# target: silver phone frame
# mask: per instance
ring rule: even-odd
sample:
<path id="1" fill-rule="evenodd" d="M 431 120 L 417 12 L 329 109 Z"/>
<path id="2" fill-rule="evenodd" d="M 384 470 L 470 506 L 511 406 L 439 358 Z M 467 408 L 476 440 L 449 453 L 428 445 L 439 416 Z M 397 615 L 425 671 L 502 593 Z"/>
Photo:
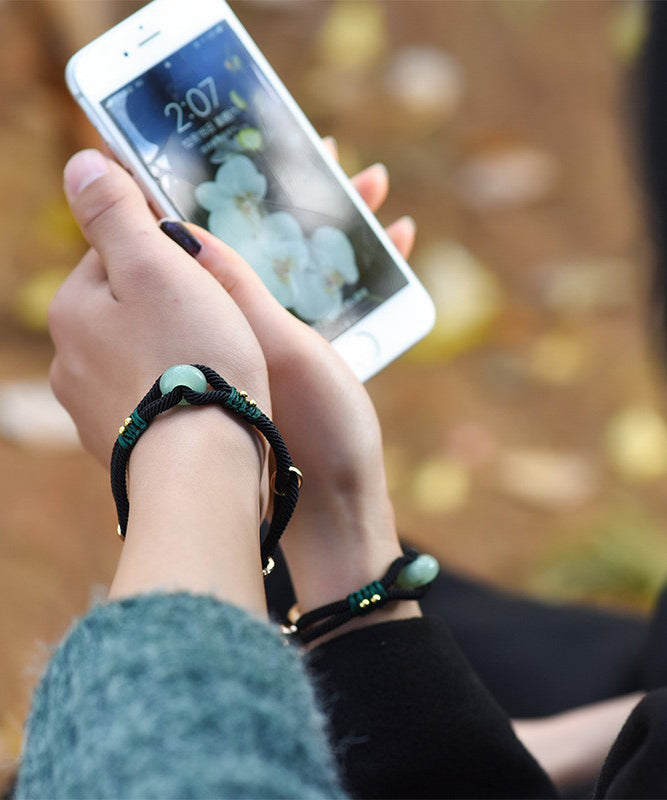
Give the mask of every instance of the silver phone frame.
<path id="1" fill-rule="evenodd" d="M 407 280 L 407 284 L 330 342 L 347 362 L 361 381 L 367 380 L 426 335 L 435 323 L 435 309 L 431 298 L 354 188 L 342 169 L 323 144 L 321 138 L 225 0 L 189 0 L 187 14 L 183 15 L 183 0 L 154 0 L 75 53 L 68 62 L 65 75 L 69 90 L 121 164 L 135 177 L 157 214 L 181 218 L 101 104 L 102 100 L 219 22 L 227 22 L 298 122 L 346 193 Z M 179 21 L 177 25 L 168 25 L 171 19 Z"/>

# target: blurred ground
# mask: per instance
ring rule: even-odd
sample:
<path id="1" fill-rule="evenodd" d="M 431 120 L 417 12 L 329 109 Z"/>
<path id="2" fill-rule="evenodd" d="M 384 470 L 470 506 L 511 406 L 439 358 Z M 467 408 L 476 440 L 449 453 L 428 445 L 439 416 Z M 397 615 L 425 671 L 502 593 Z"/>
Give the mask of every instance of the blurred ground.
<path id="1" fill-rule="evenodd" d="M 417 218 L 420 234 L 412 264 L 435 296 L 441 316 L 435 334 L 368 384 L 385 430 L 388 466 L 400 528 L 413 542 L 469 573 L 546 596 L 646 607 L 667 570 L 667 436 L 663 369 L 651 359 L 645 303 L 652 253 L 644 227 L 635 120 L 640 89 L 633 77 L 645 8 L 635 3 L 480 2 L 248 0 L 234 4 L 238 14 L 321 133 L 335 135 L 348 172 L 378 160 L 389 165 L 394 189 L 381 217 L 385 223 L 406 212 Z M 4 195 L 0 227 L 0 426 L 0 580 L 4 601 L 0 606 L 0 759 L 17 755 L 32 669 L 47 657 L 37 642 L 55 643 L 74 614 L 84 611 L 94 586 L 109 582 L 118 553 L 113 506 L 104 471 L 72 447 L 47 447 L 39 431 L 41 406 L 7 405 L 6 388 L 18 379 L 44 379 L 52 351 L 43 327 L 46 296 L 84 250 L 60 196 L 63 161 L 79 146 L 96 143 L 96 136 L 69 99 L 61 78 L 66 56 L 135 7 L 128 3 L 0 1 L 0 177 Z"/>

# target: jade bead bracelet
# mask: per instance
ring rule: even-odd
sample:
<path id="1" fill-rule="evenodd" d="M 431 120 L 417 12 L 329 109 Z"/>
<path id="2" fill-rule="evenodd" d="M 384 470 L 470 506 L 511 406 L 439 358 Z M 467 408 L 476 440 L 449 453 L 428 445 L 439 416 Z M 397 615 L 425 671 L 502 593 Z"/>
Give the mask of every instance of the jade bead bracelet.
<path id="1" fill-rule="evenodd" d="M 131 452 L 140 437 L 155 417 L 177 406 L 193 406 L 216 405 L 231 412 L 262 434 L 274 452 L 276 471 L 271 483 L 275 496 L 271 523 L 261 547 L 263 574 L 268 575 L 275 565 L 273 554 L 280 538 L 292 515 L 297 502 L 303 474 L 293 464 L 288 450 L 279 432 L 273 423 L 257 406 L 256 402 L 244 391 L 239 390 L 228 383 L 217 373 L 209 367 L 197 364 L 180 364 L 167 369 L 156 381 L 144 397 L 119 428 L 111 459 L 111 485 L 118 516 L 117 534 L 124 540 L 126 534 L 130 508 L 127 492 L 127 466 Z"/>
<path id="2" fill-rule="evenodd" d="M 289 637 L 295 637 L 304 645 L 337 628 L 356 617 L 364 615 L 383 607 L 390 601 L 405 600 L 419 600 L 425 595 L 439 571 L 439 564 L 433 556 L 426 554 L 418 554 L 414 549 L 407 549 L 403 555 L 392 562 L 383 577 L 348 595 L 345 599 L 331 603 L 298 616 L 289 612 L 290 624 L 283 627 L 283 632 Z"/>

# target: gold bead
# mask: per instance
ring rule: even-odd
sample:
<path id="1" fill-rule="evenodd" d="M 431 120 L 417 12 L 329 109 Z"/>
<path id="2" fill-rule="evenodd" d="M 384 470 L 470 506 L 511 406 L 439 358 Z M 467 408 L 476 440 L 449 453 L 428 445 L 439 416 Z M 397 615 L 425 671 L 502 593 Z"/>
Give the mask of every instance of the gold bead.
<path id="1" fill-rule="evenodd" d="M 361 608 L 365 608 L 369 606 L 370 605 L 370 601 L 368 599 L 364 599 L 359 603 L 359 607 Z"/>
<path id="2" fill-rule="evenodd" d="M 125 429 L 125 425 L 121 425 L 118 430 L 118 433 L 121 435 L 125 432 L 126 428 Z"/>
<path id="3" fill-rule="evenodd" d="M 253 407 L 257 405 L 255 400 L 251 398 L 247 400 L 248 404 L 249 405 Z"/>
<path id="4" fill-rule="evenodd" d="M 267 560 L 266 566 L 262 570 L 262 575 L 265 577 L 269 575 L 273 570 L 275 566 L 275 561 L 270 555 Z"/>
<path id="5" fill-rule="evenodd" d="M 126 417 L 124 421 L 124 425 L 127 426 L 131 424 L 132 422 L 132 418 L 130 417 Z"/>
<path id="6" fill-rule="evenodd" d="M 248 392 L 244 391 L 245 390 L 240 390 L 238 393 L 239 395 L 245 399 L 246 398 L 248 398 Z"/>
<path id="7" fill-rule="evenodd" d="M 303 475 L 300 469 L 293 465 L 290 466 L 288 471 L 297 474 L 297 485 L 300 490 L 303 480 Z"/>
<path id="8" fill-rule="evenodd" d="M 372 603 L 376 603 L 380 601 L 381 600 L 381 596 L 379 594 L 375 594 L 370 598 L 371 602 Z"/>

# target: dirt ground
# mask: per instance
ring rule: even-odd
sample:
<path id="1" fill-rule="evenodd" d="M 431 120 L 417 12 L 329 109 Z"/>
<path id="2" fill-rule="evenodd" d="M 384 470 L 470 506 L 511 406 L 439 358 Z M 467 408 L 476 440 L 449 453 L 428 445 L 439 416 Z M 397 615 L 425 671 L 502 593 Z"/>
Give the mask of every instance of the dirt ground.
<path id="1" fill-rule="evenodd" d="M 445 331 L 368 382 L 385 432 L 388 465 L 400 528 L 413 542 L 466 572 L 513 588 L 644 606 L 667 565 L 663 532 L 667 503 L 659 428 L 647 446 L 658 464 L 652 475 L 641 474 L 609 445 L 623 410 L 650 409 L 662 419 L 664 379 L 649 346 L 645 297 L 651 261 L 639 175 L 637 116 L 640 94 L 633 64 L 642 21 L 630 3 L 455 2 L 412 0 L 349 3 L 248 0 L 234 4 L 238 14 L 320 132 L 336 135 L 347 170 L 383 160 L 392 174 L 392 193 L 380 216 L 384 223 L 409 212 L 420 224 L 414 267 L 433 290 L 456 242 L 474 262 L 482 289 L 472 293 L 473 321 L 454 335 Z M 61 78 L 65 57 L 134 7 L 132 3 L 0 1 L 0 175 L 3 191 L 0 242 L 0 381 L 45 377 L 52 352 L 48 337 L 21 305 L 26 285 L 72 267 L 84 249 L 67 218 L 60 187 L 62 164 L 77 147 L 96 143 L 96 137 L 68 97 Z M 71 621 L 110 580 L 120 547 L 106 473 L 79 450 L 28 446 L 0 438 L 0 642 L 0 758 L 16 756 L 35 671 Z M 412 46 L 449 57 L 433 98 L 416 108 L 391 86 L 398 55 Z M 331 18 L 346 13 L 369 36 L 364 58 L 350 58 L 351 44 Z M 517 191 L 488 199 L 496 176 Z M 493 287 L 493 309 L 474 315 L 485 302 L 484 287 Z M 609 570 L 602 575 L 591 564 L 597 553 Z M 583 281 L 572 289 L 563 278 L 572 273 Z"/>

